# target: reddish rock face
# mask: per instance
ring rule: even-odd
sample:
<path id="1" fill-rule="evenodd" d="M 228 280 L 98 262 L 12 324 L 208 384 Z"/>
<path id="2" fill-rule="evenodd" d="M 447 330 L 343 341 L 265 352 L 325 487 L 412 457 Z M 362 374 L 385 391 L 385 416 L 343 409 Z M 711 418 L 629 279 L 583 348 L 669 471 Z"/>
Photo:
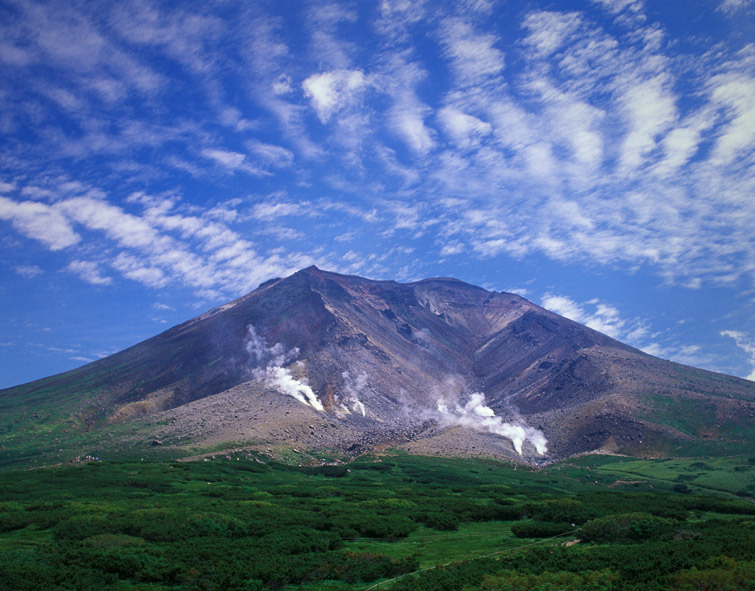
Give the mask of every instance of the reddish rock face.
<path id="1" fill-rule="evenodd" d="M 453 279 L 439 278 L 404 284 L 334 274 L 311 267 L 284 279 L 271 280 L 249 294 L 124 351 L 70 372 L 0 392 L 0 406 L 25 396 L 32 405 L 70 401 L 86 391 L 86 424 L 92 430 L 139 418 L 165 425 L 163 433 L 193 443 L 253 440 L 293 443 L 305 447 L 362 451 L 390 445 L 424 453 L 500 456 L 540 460 L 532 444 L 525 441 L 521 456 L 514 451 L 512 441 L 495 433 L 491 413 L 508 423 L 542 431 L 548 442 L 548 460 L 602 448 L 620 452 L 649 453 L 682 442 L 719 436 L 735 441 L 752 418 L 755 383 L 662 361 L 541 308 L 514 294 L 490 292 Z M 703 407 L 718 426 L 674 420 L 675 413 Z M 474 392 L 484 392 L 485 407 L 462 410 Z"/>

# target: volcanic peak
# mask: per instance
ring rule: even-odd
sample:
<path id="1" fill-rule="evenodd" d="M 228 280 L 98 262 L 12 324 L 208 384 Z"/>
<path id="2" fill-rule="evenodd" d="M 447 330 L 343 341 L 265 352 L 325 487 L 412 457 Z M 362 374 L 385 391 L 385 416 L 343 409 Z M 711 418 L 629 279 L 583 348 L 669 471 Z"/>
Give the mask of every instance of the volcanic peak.
<path id="1" fill-rule="evenodd" d="M 311 266 L 285 278 L 268 281 L 252 292 L 123 351 L 70 372 L 0 392 L 0 411 L 25 405 L 43 414 L 52 408 L 69 416 L 60 423 L 62 438 L 71 424 L 79 424 L 93 436 L 120 424 L 159 432 L 161 441 L 198 446 L 233 440 L 259 446 L 291 446 L 365 451 L 391 445 L 421 454 L 477 455 L 539 461 L 547 443 L 548 459 L 601 449 L 636 454 L 652 454 L 722 441 L 731 446 L 747 446 L 755 389 L 752 382 L 663 361 L 546 310 L 515 294 L 488 291 L 452 278 L 437 277 L 404 284 L 333 273 Z M 694 412 L 695 420 L 678 418 Z"/>

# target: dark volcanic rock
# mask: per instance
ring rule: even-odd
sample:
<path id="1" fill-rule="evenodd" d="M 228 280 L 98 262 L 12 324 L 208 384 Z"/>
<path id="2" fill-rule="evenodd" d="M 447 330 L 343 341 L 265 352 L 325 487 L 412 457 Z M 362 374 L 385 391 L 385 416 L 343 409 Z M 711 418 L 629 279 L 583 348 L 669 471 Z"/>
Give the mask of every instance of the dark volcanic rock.
<path id="1" fill-rule="evenodd" d="M 193 445 L 237 441 L 341 449 L 353 453 L 399 444 L 417 452 L 518 457 L 509 440 L 490 432 L 479 413 L 459 418 L 472 393 L 484 392 L 487 406 L 510 424 L 538 426 L 549 441 L 550 459 L 599 448 L 636 453 L 651 452 L 674 441 L 727 437 L 735 441 L 754 411 L 755 383 L 662 361 L 541 308 L 514 294 L 491 292 L 453 279 L 439 278 L 404 284 L 328 273 L 312 267 L 285 278 L 268 281 L 249 294 L 121 352 L 79 369 L 0 392 L 0 410 L 23 397 L 39 405 L 80 399 L 78 420 L 93 432 L 110 424 L 139 420 L 165 425 L 166 435 L 153 445 L 180 440 Z M 674 408 L 687 413 L 700 404 L 714 424 L 675 421 Z M 537 457 L 531 445 L 524 444 L 524 459 Z M 442 415 L 437 409 L 442 400 L 451 414 Z"/>

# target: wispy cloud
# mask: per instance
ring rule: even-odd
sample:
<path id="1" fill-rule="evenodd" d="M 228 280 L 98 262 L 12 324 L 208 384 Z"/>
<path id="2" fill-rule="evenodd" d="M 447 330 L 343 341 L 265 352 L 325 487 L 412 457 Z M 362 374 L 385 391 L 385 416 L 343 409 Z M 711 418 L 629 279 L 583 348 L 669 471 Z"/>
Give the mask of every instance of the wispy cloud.
<path id="1" fill-rule="evenodd" d="M 27 201 L 18 202 L 0 196 L 0 219 L 7 220 L 20 232 L 30 238 L 36 239 L 44 243 L 52 250 L 60 250 L 73 245 L 80 241 L 81 237 L 76 233 L 67 219 L 57 208 L 42 203 Z"/>
<path id="2" fill-rule="evenodd" d="M 91 193 L 98 197 L 71 196 L 63 198 L 50 205 L 34 201 L 17 202 L 0 196 L 0 208 L 25 235 L 40 242 L 52 251 L 77 249 L 77 253 L 89 252 L 96 243 L 102 255 L 94 260 L 72 259 L 65 268 L 90 284 L 104 286 L 113 283 L 113 277 L 106 272 L 108 268 L 126 278 L 153 288 L 159 288 L 174 283 L 183 284 L 212 299 L 243 293 L 269 277 L 288 274 L 315 261 L 309 254 L 278 251 L 262 256 L 253 244 L 218 219 L 237 221 L 238 215 L 230 215 L 227 206 L 222 213 L 212 210 L 194 215 L 174 197 L 168 199 L 135 192 L 127 200 L 133 211 L 111 204 L 101 194 L 82 185 L 77 187 L 76 193 Z M 268 201 L 253 206 L 252 217 L 269 222 L 282 216 L 312 214 L 305 203 L 276 202 Z M 301 238 L 300 233 L 290 228 L 279 227 L 260 229 L 262 235 L 272 231 L 280 241 Z M 29 265 L 17 272 L 30 276 L 39 268 Z M 61 186 L 55 194 L 66 193 Z"/>
<path id="3" fill-rule="evenodd" d="M 628 132 L 622 142 L 620 158 L 620 171 L 625 174 L 635 171 L 643 162 L 646 156 L 656 148 L 656 138 L 661 137 L 668 131 L 677 119 L 674 97 L 671 93 L 663 76 L 658 76 L 626 90 L 618 100 L 624 113 Z"/>
<path id="4" fill-rule="evenodd" d="M 252 140 L 246 143 L 249 150 L 263 163 L 276 168 L 282 168 L 290 166 L 294 160 L 294 153 L 284 147 L 258 141 Z"/>
<path id="5" fill-rule="evenodd" d="M 594 3 L 603 7 L 616 18 L 616 21 L 629 27 L 635 27 L 641 25 L 646 21 L 646 17 L 644 13 L 644 0 L 593 0 Z"/>
<path id="6" fill-rule="evenodd" d="M 215 162 L 225 169 L 234 172 L 238 171 L 245 172 L 252 175 L 259 176 L 269 175 L 270 173 L 249 164 L 246 159 L 246 154 L 225 150 L 206 148 L 201 151 L 202 156 Z"/>
<path id="7" fill-rule="evenodd" d="M 567 296 L 548 293 L 541 301 L 541 305 L 547 309 L 640 349 L 650 355 L 697 367 L 706 367 L 714 369 L 721 364 L 722 359 L 708 351 L 699 344 L 680 344 L 654 330 L 649 322 L 641 318 L 627 317 L 614 305 L 594 299 L 584 302 L 578 302 Z"/>
<path id="8" fill-rule="evenodd" d="M 66 269 L 67 270 L 78 275 L 83 280 L 93 285 L 108 285 L 112 283 L 112 279 L 101 274 L 99 267 L 96 263 L 89 261 L 74 260 L 70 262 Z"/>
<path id="9" fill-rule="evenodd" d="M 259 220 L 269 221 L 281 217 L 304 215 L 308 212 L 312 213 L 311 204 L 284 200 L 278 200 L 276 196 L 272 196 L 272 199 L 255 204 L 252 209 L 252 216 Z"/>
<path id="10" fill-rule="evenodd" d="M 445 55 L 451 62 L 451 67 L 458 82 L 462 86 L 484 83 L 494 80 L 503 71 L 505 64 L 505 54 L 495 46 L 498 40 L 495 35 L 477 32 L 466 20 L 458 18 L 445 19 L 441 25 L 439 33 L 445 50 Z"/>
<path id="11" fill-rule="evenodd" d="M 630 332 L 627 321 L 621 318 L 619 311 L 616 307 L 596 300 L 591 300 L 583 304 L 579 304 L 567 296 L 548 294 L 542 300 L 543 307 L 565 317 L 585 325 L 616 339 L 629 340 Z M 639 327 L 635 327 L 630 331 L 639 337 Z"/>
<path id="12" fill-rule="evenodd" d="M 744 333 L 740 331 L 730 330 L 721 331 L 721 336 L 725 336 L 734 339 L 736 345 L 746 353 L 749 357 L 749 363 L 752 370 L 750 374 L 746 376 L 746 379 L 755 381 L 755 340 L 750 338 Z"/>
<path id="13" fill-rule="evenodd" d="M 718 10 L 730 16 L 731 16 L 740 11 L 749 8 L 755 4 L 755 0 L 725 0 L 720 3 L 717 9 Z"/>
<path id="14" fill-rule="evenodd" d="M 358 70 L 335 70 L 312 75 L 305 80 L 302 85 L 306 96 L 311 99 L 312 105 L 322 123 L 327 123 L 331 116 L 346 105 L 351 104 L 358 99 L 359 93 L 364 87 L 366 83 L 364 74 Z"/>
<path id="15" fill-rule="evenodd" d="M 205 297 L 236 295 L 266 279 L 318 261 L 361 266 L 360 271 L 410 276 L 438 261 L 464 260 L 502 268 L 512 259 L 545 259 L 552 263 L 627 272 L 647 271 L 664 283 L 702 290 L 717 285 L 742 290 L 755 279 L 754 201 L 755 187 L 755 47 L 742 35 L 720 33 L 753 7 L 751 0 L 725 0 L 700 8 L 700 22 L 712 21 L 708 40 L 680 34 L 684 26 L 640 0 L 597 0 L 567 9 L 533 9 L 532 3 L 388 1 L 371 6 L 356 2 L 313 2 L 289 11 L 274 3 L 231 2 L 170 5 L 141 0 L 98 7 L 85 3 L 66 5 L 44 1 L 12 4 L 0 23 L 0 134 L 0 221 L 7 229 L 6 248 L 29 246 L 54 253 L 57 266 L 104 288 L 126 278 L 156 289 L 182 285 Z M 578 303 L 583 318 L 622 337 L 632 334 L 635 322 L 588 303 Z M 8 258 L 50 272 L 51 266 L 27 257 Z"/>
<path id="16" fill-rule="evenodd" d="M 82 362 L 87 363 L 95 361 L 95 359 L 87 357 L 81 356 L 72 356 L 69 358 L 75 361 L 79 361 Z"/>
<path id="17" fill-rule="evenodd" d="M 22 265 L 15 267 L 15 271 L 20 275 L 27 278 L 31 278 L 39 275 L 44 272 L 39 266 L 35 265 Z"/>

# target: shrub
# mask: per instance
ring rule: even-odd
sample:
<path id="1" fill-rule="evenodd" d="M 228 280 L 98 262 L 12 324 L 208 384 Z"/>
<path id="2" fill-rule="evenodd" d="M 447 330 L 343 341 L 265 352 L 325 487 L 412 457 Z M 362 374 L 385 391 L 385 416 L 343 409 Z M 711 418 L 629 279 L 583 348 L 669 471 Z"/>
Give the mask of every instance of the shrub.
<path id="1" fill-rule="evenodd" d="M 484 576 L 481 587 L 481 591 L 611 591 L 618 588 L 619 582 L 619 576 L 611 571 L 588 571 L 580 573 L 564 572 L 545 572 L 541 574 L 527 574 L 509 570 L 500 572 L 493 576 Z"/>
<path id="2" fill-rule="evenodd" d="M 593 520 L 581 527 L 578 535 L 584 540 L 599 543 L 628 543 L 639 542 L 653 538 L 666 531 L 673 522 L 671 520 L 653 516 L 646 513 L 637 512 L 625 514 L 611 515 Z"/>
<path id="3" fill-rule="evenodd" d="M 239 537 L 243 536 L 247 534 L 247 527 L 245 523 L 239 519 L 235 517 L 223 514 L 210 512 L 204 512 L 191 515 L 185 520 L 189 535 L 202 536 Z"/>
<path id="4" fill-rule="evenodd" d="M 349 467 L 342 465 L 324 465 L 319 467 L 305 468 L 300 469 L 306 474 L 321 475 L 328 477 L 337 478 L 345 477 L 349 472 Z"/>
<path id="5" fill-rule="evenodd" d="M 416 523 L 407 517 L 400 515 L 378 515 L 370 513 L 355 513 L 340 515 L 333 518 L 334 529 L 343 537 L 354 537 L 353 533 L 367 537 L 393 539 L 405 537 L 418 527 Z"/>
<path id="6" fill-rule="evenodd" d="M 32 522 L 28 514 L 26 514 L 22 511 L 13 511 L 9 512 L 0 513 L 0 532 L 6 532 L 24 528 L 26 527 Z"/>
<path id="7" fill-rule="evenodd" d="M 289 555 L 316 552 L 323 552 L 339 548 L 342 544 L 342 538 L 335 532 L 324 532 L 306 528 L 286 528 L 259 538 L 259 546 L 270 552 L 282 555 Z"/>
<path id="8" fill-rule="evenodd" d="M 141 546 L 146 543 L 144 539 L 124 534 L 115 534 L 109 533 L 107 534 L 100 534 L 86 538 L 82 542 L 82 544 L 99 548 L 127 547 L 132 546 Z"/>
<path id="9" fill-rule="evenodd" d="M 55 534 L 59 539 L 82 540 L 100 534 L 117 532 L 117 525 L 105 515 L 95 514 L 80 514 L 71 517 L 58 523 L 55 528 Z"/>
<path id="10" fill-rule="evenodd" d="M 453 515 L 439 511 L 427 511 L 417 514 L 416 518 L 420 520 L 425 526 L 443 531 L 453 531 L 458 530 L 459 520 Z"/>
<path id="11" fill-rule="evenodd" d="M 590 518 L 595 517 L 595 513 L 578 500 L 570 499 L 555 499 L 536 503 L 530 503 L 526 505 L 527 514 L 538 521 L 546 521 L 556 523 L 570 523 L 581 524 L 585 522 Z"/>
<path id="12" fill-rule="evenodd" d="M 512 533 L 518 538 L 548 538 L 567 533 L 574 529 L 572 525 L 568 523 L 557 523 L 533 521 L 534 522 L 522 522 L 514 524 L 511 529 Z"/>
<path id="13" fill-rule="evenodd" d="M 755 562 L 738 562 L 726 557 L 718 557 L 718 559 L 710 560 L 699 568 L 695 570 L 686 570 L 680 571 L 673 576 L 674 588 L 683 591 L 711 590 L 722 591 L 738 591 L 750 588 L 755 578 Z"/>
<path id="14" fill-rule="evenodd" d="M 501 501 L 497 501 L 498 505 L 495 510 L 496 514 L 496 519 L 503 521 L 516 521 L 522 519 L 526 516 L 526 509 L 524 503 L 515 504 L 501 503 Z"/>
<path id="15" fill-rule="evenodd" d="M 351 583 L 375 580 L 382 577 L 391 577 L 415 571 L 419 568 L 419 561 L 414 557 L 407 557 L 403 559 L 394 559 L 382 554 L 358 553 L 351 552 L 341 554 L 340 560 L 331 560 L 331 571 L 324 573 L 324 578 L 336 578 Z"/>
<path id="16" fill-rule="evenodd" d="M 374 511 L 382 512 L 410 511 L 417 508 L 417 504 L 411 501 L 404 499 L 389 498 L 385 499 L 373 499 L 365 501 L 359 503 L 360 506 Z"/>

